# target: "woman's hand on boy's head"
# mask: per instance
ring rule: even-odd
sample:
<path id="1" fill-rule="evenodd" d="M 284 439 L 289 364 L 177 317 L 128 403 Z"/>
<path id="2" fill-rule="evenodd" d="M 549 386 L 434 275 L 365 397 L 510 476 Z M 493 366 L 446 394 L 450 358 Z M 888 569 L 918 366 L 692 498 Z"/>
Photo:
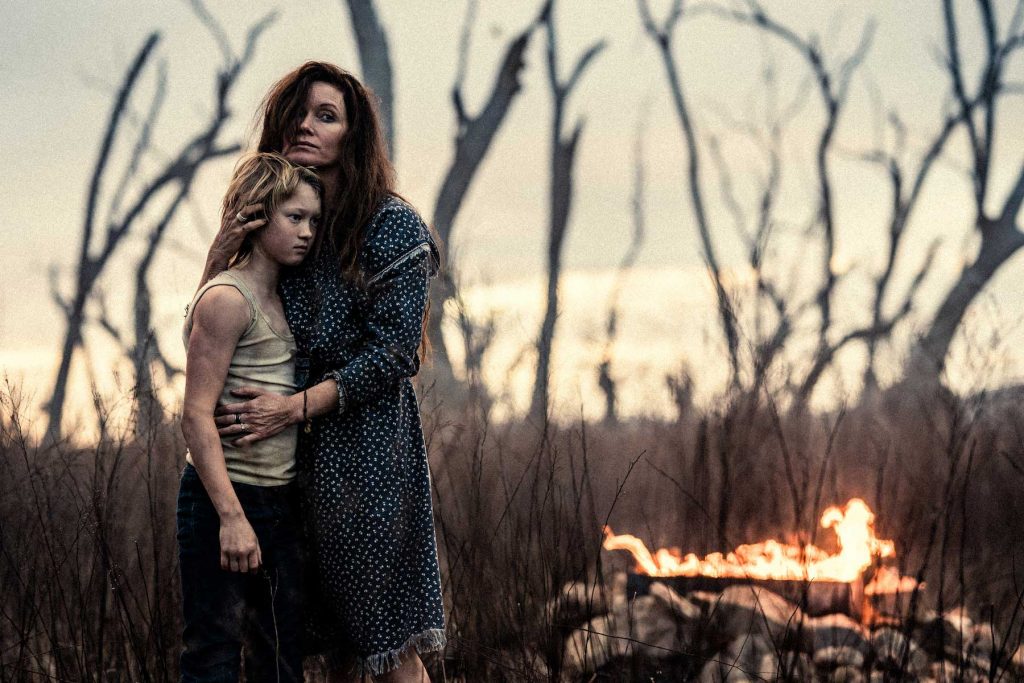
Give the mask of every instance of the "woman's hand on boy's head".
<path id="1" fill-rule="evenodd" d="M 234 213 L 223 216 L 221 226 L 210 249 L 211 254 L 216 254 L 220 259 L 227 260 L 236 254 L 240 248 L 247 234 L 267 224 L 264 208 L 262 204 L 251 204 Z"/>
<path id="2" fill-rule="evenodd" d="M 245 386 L 231 390 L 231 394 L 240 398 L 250 398 L 246 401 L 219 406 L 215 412 L 215 420 L 221 437 L 240 436 L 232 444 L 239 447 L 248 445 L 278 434 L 286 428 L 301 421 L 301 399 L 298 394 L 287 396 L 276 394 L 255 386 Z"/>

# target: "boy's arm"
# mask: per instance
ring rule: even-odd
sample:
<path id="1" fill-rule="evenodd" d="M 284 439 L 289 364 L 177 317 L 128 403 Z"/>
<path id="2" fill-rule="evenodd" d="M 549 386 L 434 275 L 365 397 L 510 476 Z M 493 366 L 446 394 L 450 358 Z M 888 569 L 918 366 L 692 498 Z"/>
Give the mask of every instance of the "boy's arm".
<path id="1" fill-rule="evenodd" d="M 208 290 L 195 305 L 187 354 L 185 395 L 182 422 L 182 431 L 200 478 L 220 518 L 221 565 L 223 569 L 245 572 L 257 569 L 261 563 L 260 548 L 254 532 L 245 516 L 228 476 L 221 444 L 214 420 L 214 414 L 237 342 L 250 324 L 250 307 L 240 292 L 232 286 L 217 286 Z"/>

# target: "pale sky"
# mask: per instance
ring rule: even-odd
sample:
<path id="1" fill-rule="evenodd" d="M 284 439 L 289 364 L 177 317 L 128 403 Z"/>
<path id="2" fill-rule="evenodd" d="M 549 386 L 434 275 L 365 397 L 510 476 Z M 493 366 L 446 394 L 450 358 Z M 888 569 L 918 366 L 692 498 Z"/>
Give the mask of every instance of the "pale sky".
<path id="1" fill-rule="evenodd" d="M 696 229 L 685 196 L 685 156 L 657 51 L 642 31 L 635 4 L 625 0 L 558 3 L 562 74 L 582 51 L 600 37 L 610 44 L 584 76 L 570 103 L 570 122 L 585 117 L 565 260 L 564 303 L 555 358 L 555 397 L 568 415 L 601 412 L 594 376 L 612 271 L 629 243 L 633 141 L 639 115 L 649 110 L 645 139 L 647 174 L 647 239 L 625 294 L 616 364 L 625 415 L 667 411 L 663 375 L 685 362 L 695 369 L 700 393 L 713 395 L 725 374 L 715 314 L 697 246 Z M 64 325 L 48 294 L 47 270 L 60 267 L 66 293 L 77 254 L 86 189 L 113 95 L 127 65 L 150 31 L 163 34 L 157 53 L 169 72 L 166 104 L 155 133 L 156 149 L 169 152 L 198 129 L 212 101 L 212 75 L 221 55 L 186 2 L 4 2 L 0 38 L 6 52 L 1 62 L 0 151 L 5 170 L 0 230 L 0 364 L 40 401 L 49 393 Z M 917 152 L 937 128 L 946 85 L 935 54 L 942 41 L 938 3 L 930 0 L 773 1 L 766 8 L 803 35 L 818 33 L 833 59 L 849 55 L 869 17 L 877 22 L 873 45 L 852 86 L 850 105 L 840 125 L 836 155 L 840 256 L 855 272 L 839 299 L 848 320 L 863 320 L 867 312 L 866 284 L 884 258 L 881 240 L 889 197 L 879 171 L 855 158 L 876 141 L 871 91 L 908 122 L 910 147 Z M 522 351 L 538 333 L 544 265 L 550 98 L 544 68 L 543 33 L 537 32 L 527 55 L 523 89 L 471 190 L 456 226 L 450 256 L 461 273 L 471 314 L 497 313 L 500 331 L 486 369 L 491 382 L 508 390 L 509 407 L 525 407 L 534 360 Z M 378 0 L 379 11 L 389 33 L 396 79 L 399 188 L 429 220 L 442 175 L 451 159 L 454 121 L 450 97 L 464 2 Z M 757 78 L 768 54 L 775 60 L 784 102 L 798 94 L 807 67 L 779 42 L 711 17 L 684 23 L 674 43 L 697 124 L 720 135 L 742 197 L 764 165 L 745 138 L 725 128 L 725 119 L 756 115 L 765 102 Z M 248 24 L 277 7 L 280 16 L 263 38 L 230 103 L 235 114 L 223 142 L 245 135 L 259 99 L 276 79 L 306 59 L 323 59 L 359 71 L 347 14 L 341 1 L 279 3 L 251 0 L 209 4 L 238 48 Z M 232 161 L 209 165 L 196 187 L 193 206 L 179 214 L 151 285 L 157 295 L 155 323 L 164 348 L 181 364 L 180 314 L 195 287 Z M 918 322 L 925 322 L 972 248 L 969 193 L 958 152 L 936 172 L 914 219 L 894 294 L 898 294 L 934 235 L 946 240 L 925 290 Z M 983 363 L 958 344 L 950 374 L 964 389 L 1016 379 L 1022 355 L 1021 298 L 1014 284 L 1024 272 L 1020 255 L 1005 267 L 969 317 L 968 336 L 979 346 L 999 331 L 999 344 Z M 807 217 L 814 135 L 821 121 L 820 105 L 812 89 L 787 134 L 778 262 L 813 258 L 797 228 Z M 474 112 L 491 83 L 506 42 L 530 21 L 540 2 L 488 2 L 479 6 L 467 78 L 468 105 Z M 1020 162 L 1024 109 L 1018 99 L 1002 105 L 995 188 L 1006 188 Z M 743 269 L 729 220 L 722 209 L 713 172 L 705 186 L 727 266 Z M 138 236 L 115 259 L 102 281 L 112 303 L 129 290 Z M 110 384 L 117 368 L 106 336 L 92 327 L 87 335 L 100 376 Z M 850 350 L 830 384 L 840 395 L 855 391 L 860 349 Z M 152 64 L 134 105 L 144 111 L 154 82 Z M 976 33 L 966 23 L 963 39 L 979 55 Z M 1010 80 L 1024 76 L 1019 54 Z M 996 3 L 1005 16 L 1013 2 Z"/>

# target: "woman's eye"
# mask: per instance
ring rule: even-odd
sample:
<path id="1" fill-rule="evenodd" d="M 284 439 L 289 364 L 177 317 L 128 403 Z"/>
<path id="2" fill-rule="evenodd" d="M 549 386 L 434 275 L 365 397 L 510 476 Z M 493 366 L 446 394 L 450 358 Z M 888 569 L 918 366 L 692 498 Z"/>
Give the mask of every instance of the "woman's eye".
<path id="1" fill-rule="evenodd" d="M 335 119 L 334 115 L 328 112 L 321 112 L 320 119 L 325 122 L 333 122 Z"/>

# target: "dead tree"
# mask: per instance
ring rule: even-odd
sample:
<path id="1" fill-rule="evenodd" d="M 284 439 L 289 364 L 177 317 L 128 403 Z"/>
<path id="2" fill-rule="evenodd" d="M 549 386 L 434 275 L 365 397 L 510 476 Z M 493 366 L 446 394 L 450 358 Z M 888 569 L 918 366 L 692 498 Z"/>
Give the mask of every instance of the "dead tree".
<path id="1" fill-rule="evenodd" d="M 134 320 L 134 346 L 132 354 L 139 406 L 137 423 L 142 425 L 155 424 L 161 414 L 159 402 L 155 398 L 152 371 L 153 364 L 158 362 L 167 374 L 173 375 L 180 371 L 169 364 L 162 352 L 152 325 L 149 280 L 151 268 L 169 227 L 183 204 L 189 196 L 196 176 L 201 166 L 201 162 L 179 164 L 177 183 L 171 200 L 149 232 L 146 242 L 146 250 L 136 266 Z M 219 47 L 223 58 L 216 82 L 214 97 L 215 105 L 205 128 L 187 144 L 180 158 L 201 160 L 213 158 L 214 154 L 231 153 L 241 148 L 239 144 L 230 144 L 217 151 L 216 141 L 229 118 L 228 97 L 239 76 L 251 60 L 259 37 L 273 19 L 269 16 L 248 29 L 241 53 L 236 54 L 229 43 L 225 32 L 212 16 L 202 11 L 199 5 L 201 18 Z"/>
<path id="2" fill-rule="evenodd" d="M 976 0 L 974 4 L 978 13 L 986 54 L 973 90 L 964 75 L 966 52 L 961 43 L 953 0 L 944 0 L 942 4 L 946 43 L 945 65 L 954 104 L 956 121 L 967 137 L 970 150 L 970 167 L 974 212 L 973 226 L 980 236 L 980 247 L 976 258 L 962 270 L 958 278 L 943 298 L 933 319 L 914 351 L 908 372 L 917 375 L 916 379 L 937 383 L 944 368 L 950 346 L 969 306 L 994 275 L 1024 244 L 1024 234 L 1017 221 L 1024 198 L 1024 162 L 1020 166 L 1009 192 L 998 204 L 991 182 L 997 122 L 997 108 L 1002 97 L 1011 92 L 1006 80 L 1009 58 L 1024 45 L 1024 2 L 1018 1 L 1005 31 L 1000 30 L 997 13 L 991 0 Z M 987 210 L 987 206 L 997 206 L 995 211 Z"/>
<path id="3" fill-rule="evenodd" d="M 227 102 L 231 90 L 241 72 L 251 59 L 258 38 L 272 22 L 275 15 L 269 15 L 249 28 L 244 51 L 240 56 L 233 55 L 223 30 L 197 0 L 193 0 L 193 10 L 214 36 L 225 57 L 225 63 L 216 75 L 214 111 L 204 129 L 187 142 L 149 178 L 142 180 L 134 173 L 125 173 L 107 204 L 105 234 L 98 250 L 94 248 L 100 221 L 101 187 L 111 171 L 111 151 L 131 111 L 131 99 L 141 75 L 159 40 L 159 34 L 153 33 L 147 39 L 133 61 L 117 94 L 89 185 L 74 292 L 70 298 L 65 298 L 55 285 L 51 295 L 64 313 L 67 324 L 59 368 L 52 395 L 46 407 L 48 418 L 47 435 L 55 440 L 60 438 L 67 389 L 73 357 L 83 344 L 87 304 L 94 296 L 99 279 L 120 246 L 147 224 L 146 215 L 157 209 L 161 196 L 170 191 L 173 197 L 164 210 L 163 216 L 150 230 L 147 252 L 140 263 L 135 292 L 142 295 L 142 314 L 136 311 L 134 345 L 130 354 L 137 371 L 145 366 L 137 378 L 151 385 L 148 360 L 155 358 L 156 350 L 150 341 L 148 289 L 145 279 L 163 234 L 193 182 L 198 170 L 209 161 L 238 152 L 241 146 L 236 142 L 222 144 L 218 139 L 231 114 Z M 137 139 L 128 168 L 136 167 L 149 148 L 149 131 L 160 108 L 155 97 L 155 104 Z M 127 207 L 121 207 L 121 199 L 130 192 L 135 198 Z M 108 317 L 105 327 L 109 331 L 115 329 Z M 163 89 L 157 87 L 158 99 Z"/>
<path id="4" fill-rule="evenodd" d="M 363 80 L 378 97 L 388 150 L 393 163 L 396 158 L 396 133 L 394 115 L 395 102 L 392 67 L 389 46 L 386 32 L 378 17 L 373 0 L 346 0 L 357 45 Z"/>
<path id="5" fill-rule="evenodd" d="M 458 314 L 457 320 L 463 343 L 467 398 L 466 405 L 471 408 L 480 410 L 480 417 L 486 417 L 493 403 L 482 374 L 484 358 L 494 339 L 497 327 L 495 313 L 491 312 L 481 321 L 473 320 L 462 297 L 460 288 L 456 286 L 454 300 Z"/>
<path id="6" fill-rule="evenodd" d="M 154 32 L 144 42 L 128 70 L 116 97 L 101 146 L 99 156 L 90 181 L 83 225 L 83 234 L 76 273 L 75 294 L 66 300 L 55 286 L 52 290 L 53 297 L 63 312 L 67 325 L 58 372 L 53 393 L 46 407 L 48 414 L 48 433 L 59 438 L 67 385 L 72 358 L 82 343 L 82 330 L 85 320 L 85 307 L 96 280 L 123 234 L 116 232 L 116 228 L 108 227 L 105 247 L 97 257 L 89 252 L 96 226 L 101 183 L 113 146 L 125 117 L 129 99 L 160 38 L 159 34 Z"/>
<path id="7" fill-rule="evenodd" d="M 731 372 L 731 385 L 738 388 L 740 380 L 739 347 L 739 334 L 732 305 L 722 281 L 722 271 L 716 247 L 713 241 L 711 224 L 705 208 L 704 193 L 702 188 L 701 167 L 702 159 L 698 143 L 698 133 L 687 103 L 680 74 L 672 48 L 674 33 L 683 15 L 683 0 L 674 0 L 667 16 L 661 26 L 657 25 L 651 13 L 647 0 L 638 0 L 638 6 L 645 31 L 657 46 L 663 62 L 674 107 L 684 138 L 687 155 L 687 178 L 690 203 L 693 209 L 702 248 L 702 255 L 708 267 L 717 299 L 720 322 L 727 346 Z"/>
<path id="8" fill-rule="evenodd" d="M 851 341 L 866 341 L 870 357 L 865 372 L 865 387 L 870 390 L 875 386 L 874 365 L 878 343 L 889 335 L 893 327 L 910 313 L 916 292 L 930 269 L 938 244 L 933 242 L 894 313 L 884 314 L 892 277 L 905 230 L 930 172 L 956 130 L 964 128 L 972 151 L 972 179 L 975 203 L 975 226 L 982 238 L 978 259 L 966 268 L 947 294 L 913 354 L 909 372 L 931 383 L 937 382 L 954 335 L 970 303 L 999 267 L 1024 244 L 1024 236 L 1015 224 L 1024 195 L 1024 166 L 997 216 L 993 217 L 985 211 L 991 165 L 995 109 L 998 97 L 1005 92 L 1003 77 L 1008 57 L 1024 43 L 1021 24 L 1024 19 L 1024 3 L 1018 3 L 1005 38 L 1000 39 L 994 9 L 988 0 L 976 0 L 986 45 L 986 60 L 975 92 L 967 93 L 962 71 L 963 58 L 952 0 L 943 0 L 943 13 L 947 50 L 945 59 L 954 106 L 914 167 L 904 161 L 904 126 L 895 113 L 889 117 L 896 139 L 894 152 L 876 151 L 865 156 L 885 168 L 891 187 L 892 196 L 888 228 L 888 252 L 885 267 L 876 278 L 870 325 L 847 333 L 832 343 L 819 344 L 819 352 L 798 393 L 806 399 L 837 351 Z M 804 55 L 816 73 L 823 99 L 831 112 L 835 102 L 842 103 L 842 96 L 832 97 L 830 83 L 838 83 L 837 95 L 843 94 L 843 73 L 854 58 L 840 69 L 840 78 L 830 77 L 816 43 L 797 37 L 792 31 L 770 18 L 754 0 L 747 0 L 749 11 L 732 15 L 761 27 L 786 41 Z M 820 165 L 819 177 L 827 178 L 827 171 Z"/>
<path id="9" fill-rule="evenodd" d="M 765 275 L 767 246 L 774 222 L 772 216 L 782 170 L 778 148 L 785 117 L 768 120 L 764 143 L 769 171 L 761 182 L 756 211 L 752 222 L 732 192 L 728 168 L 712 135 L 700 136 L 686 107 L 683 90 L 671 50 L 672 33 L 683 17 L 682 1 L 674 3 L 662 26 L 657 27 L 644 0 L 638 0 L 644 25 L 660 49 L 690 158 L 690 193 L 705 254 L 716 283 L 721 322 L 730 351 L 734 379 L 739 375 L 738 345 L 743 334 L 733 310 L 734 302 L 721 284 L 710 226 L 704 211 L 699 163 L 701 138 L 706 138 L 712 161 L 718 166 L 723 203 L 732 216 L 747 251 L 747 260 L 755 276 L 757 298 L 752 360 L 753 388 L 759 388 L 802 316 L 813 310 L 817 342 L 808 367 L 791 385 L 798 405 L 805 404 L 839 352 L 853 342 L 865 342 L 873 351 L 910 312 L 919 287 L 932 264 L 931 252 L 925 257 L 895 310 L 887 313 L 886 302 L 907 218 L 936 156 L 940 153 L 949 131 L 941 135 L 916 170 L 913 193 L 904 195 L 902 187 L 897 187 L 889 233 L 888 257 L 881 273 L 877 275 L 871 324 L 840 332 L 834 316 L 835 294 L 843 275 L 835 266 L 838 229 L 834 208 L 835 180 L 832 169 L 836 134 L 847 99 L 850 82 L 871 44 L 874 24 L 867 23 L 853 52 L 832 66 L 815 36 L 805 38 L 767 14 L 756 0 L 744 0 L 745 9 L 728 9 L 713 5 L 701 5 L 701 11 L 757 28 L 796 51 L 808 65 L 809 81 L 823 110 L 824 122 L 815 137 L 814 172 L 814 209 L 809 228 L 821 240 L 820 280 L 810 301 L 795 304 L 792 288 L 787 292 Z M 775 321 L 771 329 L 762 328 L 761 302 L 767 303 Z M 769 80 L 764 84 L 769 94 L 773 85 Z"/>
<path id="10" fill-rule="evenodd" d="M 433 210 L 433 225 L 443 244 L 451 244 L 456 219 L 471 184 L 521 88 L 520 75 L 524 66 L 524 53 L 533 34 L 539 24 L 536 20 L 512 39 L 506 50 L 494 82 L 483 106 L 475 116 L 466 111 L 463 90 L 475 4 L 470 2 L 459 48 L 459 67 L 452 87 L 451 96 L 457 124 L 453 157 L 441 185 Z M 428 322 L 428 334 L 432 349 L 432 370 L 437 386 L 445 396 L 458 390 L 459 383 L 455 378 L 442 331 L 445 304 L 454 294 L 454 281 L 448 272 L 442 271 L 430 292 L 431 315 Z"/>
<path id="11" fill-rule="evenodd" d="M 573 173 L 576 149 L 584 127 L 584 119 L 579 119 L 567 138 L 564 133 L 567 101 L 583 73 L 596 56 L 605 48 L 606 43 L 602 40 L 590 46 L 577 61 L 566 80 L 561 80 L 558 67 L 557 39 L 554 15 L 554 0 L 549 0 L 542 11 L 541 20 L 546 27 L 547 41 L 547 75 L 553 98 L 553 120 L 551 136 L 547 270 L 548 276 L 545 313 L 537 343 L 537 365 L 530 414 L 536 417 L 545 417 L 549 406 L 550 360 L 558 311 L 558 290 L 561 271 L 562 250 L 569 222 L 573 192 Z"/>
<path id="12" fill-rule="evenodd" d="M 745 250 L 747 261 L 755 280 L 752 329 L 747 344 L 750 348 L 751 381 L 750 388 L 755 396 L 764 385 L 768 374 L 794 330 L 794 319 L 799 318 L 807 306 L 791 304 L 795 298 L 793 288 L 798 278 L 791 277 L 789 286 L 784 289 L 768 271 L 768 256 L 776 225 L 775 210 L 779 197 L 783 166 L 782 161 L 783 133 L 796 114 L 805 96 L 804 88 L 800 88 L 788 104 L 779 109 L 777 86 L 774 67 L 768 62 L 761 70 L 765 100 L 754 108 L 764 113 L 764 122 L 728 121 L 730 128 L 762 152 L 767 170 L 757 181 L 758 190 L 752 217 L 735 192 L 733 174 L 722 152 L 718 136 L 710 135 L 708 142 L 709 156 L 717 170 L 721 201 L 731 218 L 736 232 Z"/>
<path id="13" fill-rule="evenodd" d="M 631 201 L 632 231 L 630 243 L 617 268 L 607 306 L 608 312 L 605 327 L 605 339 L 598 371 L 598 385 L 605 396 L 605 409 L 604 422 L 609 423 L 617 422 L 617 390 L 616 383 L 611 373 L 614 347 L 618 332 L 619 302 L 625 282 L 638 257 L 645 238 L 645 203 L 644 192 L 646 183 L 644 161 L 643 137 L 646 126 L 643 116 L 637 126 L 634 149 L 633 172 L 633 188 Z"/>
<path id="14" fill-rule="evenodd" d="M 490 92 L 483 106 L 476 115 L 468 114 L 464 103 L 463 87 L 477 2 L 470 0 L 459 45 L 458 66 L 451 93 L 457 123 L 454 155 L 442 182 L 433 210 L 432 223 L 443 245 L 450 243 L 455 222 L 470 185 L 521 88 L 520 75 L 524 66 L 524 54 L 531 36 L 539 24 L 535 21 L 509 43 Z M 364 77 L 367 83 L 379 96 L 388 134 L 388 143 L 393 159 L 395 154 L 394 94 L 393 73 L 387 36 L 371 0 L 346 0 L 357 43 Z M 446 267 L 437 279 L 430 293 L 430 311 L 427 332 L 431 347 L 431 369 L 434 385 L 443 396 L 462 395 L 460 383 L 455 377 L 442 331 L 445 305 L 455 294 L 454 280 Z"/>
<path id="15" fill-rule="evenodd" d="M 909 200 L 911 209 L 916 198 L 902 197 L 899 184 L 894 187 L 894 208 L 889 221 L 887 260 L 881 274 L 877 276 L 870 324 L 840 334 L 834 331 L 833 305 L 836 288 L 842 276 L 835 268 L 835 248 L 838 229 L 834 209 L 834 181 L 830 160 L 834 153 L 835 134 L 847 100 L 851 78 L 870 47 L 874 30 L 874 24 L 869 22 L 862 33 L 857 48 L 833 69 L 829 65 L 816 37 L 805 38 L 767 14 L 756 0 L 746 0 L 747 9 L 742 11 L 722 11 L 726 16 L 761 29 L 795 50 L 808 64 L 825 116 L 825 122 L 817 136 L 815 160 L 818 206 L 816 220 L 822 239 L 822 282 L 815 296 L 818 311 L 817 344 L 810 367 L 797 384 L 796 397 L 801 404 L 808 400 L 825 372 L 842 349 L 853 342 L 864 341 L 874 353 L 879 341 L 890 336 L 895 326 L 911 313 L 914 299 L 932 263 L 931 252 L 926 257 L 908 287 L 897 310 L 889 315 L 884 315 L 884 305 L 892 273 L 896 265 L 907 212 L 901 216 L 901 205 Z M 928 156 L 918 169 L 919 181 L 923 182 L 931 168 Z M 945 139 L 941 136 L 936 155 L 941 149 Z"/>
<path id="16" fill-rule="evenodd" d="M 865 159 L 878 165 L 883 169 L 891 187 L 890 212 L 888 220 L 888 250 L 886 263 L 881 273 L 875 278 L 872 308 L 872 326 L 878 328 L 884 324 L 884 308 L 892 276 L 908 222 L 918 201 L 922 187 L 934 163 L 940 156 L 957 124 L 958 115 L 947 116 L 944 123 L 914 168 L 907 168 L 905 127 L 897 114 L 893 111 L 889 116 L 889 123 L 894 135 L 893 150 L 887 152 L 880 144 L 878 149 L 865 155 Z M 875 370 L 878 347 L 882 337 L 873 336 L 867 339 L 868 356 L 863 377 L 864 393 L 871 395 L 879 388 Z M 934 240 L 911 287 L 916 288 L 930 268 L 940 242 Z M 907 307 L 909 299 L 904 299 L 903 308 Z"/>

